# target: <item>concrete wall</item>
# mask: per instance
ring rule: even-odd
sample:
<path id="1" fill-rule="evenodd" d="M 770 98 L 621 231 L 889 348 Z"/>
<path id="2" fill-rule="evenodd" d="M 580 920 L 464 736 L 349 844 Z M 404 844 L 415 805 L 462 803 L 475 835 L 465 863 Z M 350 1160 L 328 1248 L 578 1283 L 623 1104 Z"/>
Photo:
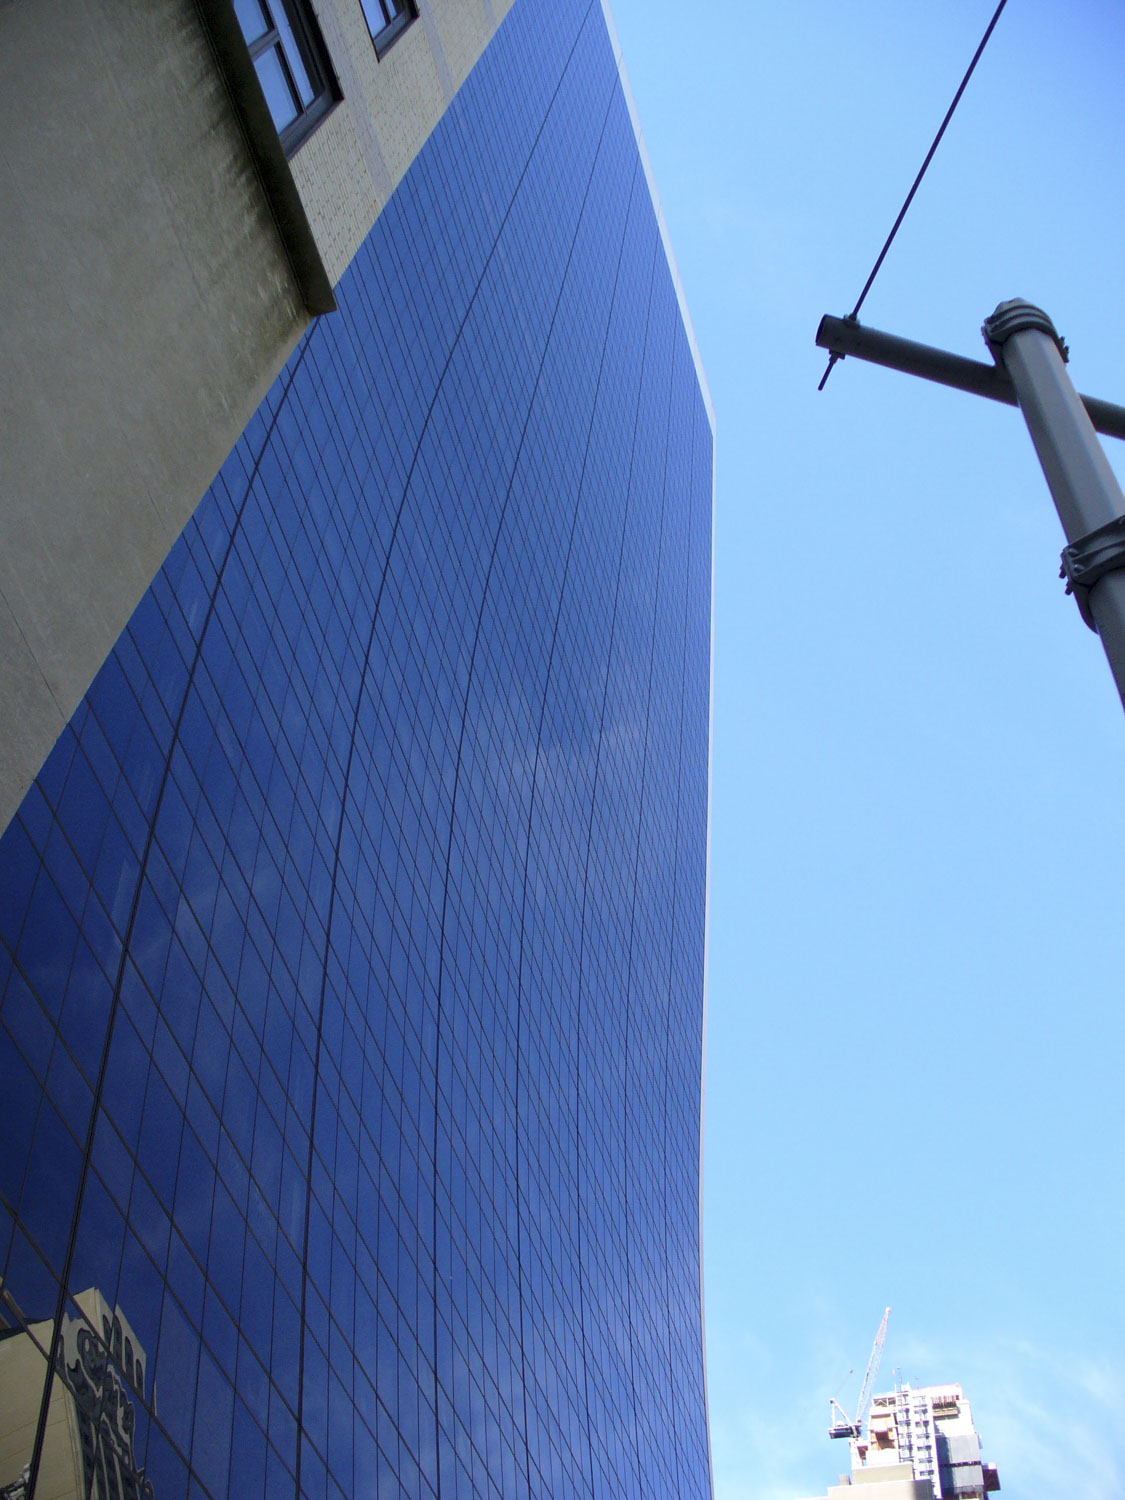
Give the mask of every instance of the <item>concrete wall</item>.
<path id="1" fill-rule="evenodd" d="M 194 0 L 8 0 L 0 6 L 0 271 L 6 291 L 0 367 L 0 830 L 12 814 L 201 496 L 310 320 L 279 222 Z M 295 155 L 288 167 L 329 280 L 338 281 L 382 208 L 511 4 L 511 0 L 421 0 L 418 19 L 379 61 L 357 0 L 317 0 L 315 5 L 344 97 Z"/>
<path id="2" fill-rule="evenodd" d="M 912 1477 L 886 1478 L 873 1482 L 878 1486 L 870 1492 L 870 1500 L 934 1500 L 933 1484 L 928 1480 L 916 1480 Z M 829 1486 L 827 1500 L 857 1500 L 856 1489 L 867 1490 L 869 1484 L 864 1482 L 868 1471 L 861 1470 L 853 1472 L 853 1485 Z"/>
<path id="3" fill-rule="evenodd" d="M 30 1462 L 55 1329 L 52 1319 L 5 1329 L 0 1340 L 0 1487 L 17 1482 Z M 35 1497 L 39 1500 L 86 1500 L 82 1444 L 71 1378 L 56 1372 L 52 1385 Z M 84 1326 L 103 1339 L 103 1348 L 113 1354 L 113 1346 L 104 1343 L 114 1323 L 147 1374 L 148 1357 L 120 1308 L 111 1308 L 99 1290 L 92 1287 L 72 1297 L 83 1318 L 64 1316 L 61 1358 L 65 1371 L 81 1370 L 85 1379 L 91 1378 L 90 1365 L 84 1365 L 78 1331 Z M 126 1436 L 124 1453 L 132 1454 L 131 1402 L 133 1394 L 112 1368 L 107 1376 L 103 1360 L 100 1374 L 92 1374 L 96 1383 L 104 1379 L 114 1395 L 106 1400 L 110 1426 Z M 101 1384 L 94 1391 L 95 1401 L 101 1395 Z M 4 1309 L 4 1318 L 11 1317 L 11 1306 Z"/>
<path id="4" fill-rule="evenodd" d="M 817 1500 L 862 1500 L 889 1500 L 934 1500 L 934 1487 L 930 1480 L 914 1480 L 912 1467 L 908 1462 L 888 1465 L 855 1468 L 851 1474 L 842 1476 L 839 1484 L 828 1487 L 826 1496 Z"/>
<path id="5" fill-rule="evenodd" d="M 5 825 L 191 512 L 309 320 L 282 243 L 192 0 L 11 0 L 0 6 L 0 271 L 5 292 L 0 379 L 0 828 Z"/>
<path id="6" fill-rule="evenodd" d="M 50 1347 L 55 1324 L 46 1320 L 0 1339 L 0 1485 L 8 1485 L 20 1479 L 31 1454 L 47 1368 L 44 1351 Z M 72 1395 L 60 1378 L 52 1386 L 37 1493 L 41 1500 L 83 1500 L 85 1490 L 81 1449 Z"/>
<path id="7" fill-rule="evenodd" d="M 826 1500 L 859 1500 L 855 1490 L 860 1490 L 865 1500 L 934 1500 L 934 1489 L 931 1480 L 915 1480 L 910 1463 L 884 1466 L 864 1467 L 853 1469 L 849 1482 L 828 1488 Z"/>

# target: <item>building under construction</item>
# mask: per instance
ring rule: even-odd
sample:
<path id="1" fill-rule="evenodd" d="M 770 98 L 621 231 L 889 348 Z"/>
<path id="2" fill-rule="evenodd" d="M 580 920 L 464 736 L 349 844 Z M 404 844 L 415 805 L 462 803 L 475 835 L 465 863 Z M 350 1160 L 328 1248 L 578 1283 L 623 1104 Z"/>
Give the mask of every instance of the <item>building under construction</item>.
<path id="1" fill-rule="evenodd" d="M 913 1388 L 902 1384 L 891 1392 L 874 1396 L 865 1425 L 861 1415 L 849 1437 L 851 1473 L 840 1476 L 838 1485 L 830 1486 L 823 1500 L 842 1500 L 851 1486 L 877 1484 L 881 1488 L 869 1500 L 979 1500 L 1000 1488 L 996 1466 L 982 1462 L 980 1439 L 974 1427 L 970 1405 L 958 1383 Z"/>

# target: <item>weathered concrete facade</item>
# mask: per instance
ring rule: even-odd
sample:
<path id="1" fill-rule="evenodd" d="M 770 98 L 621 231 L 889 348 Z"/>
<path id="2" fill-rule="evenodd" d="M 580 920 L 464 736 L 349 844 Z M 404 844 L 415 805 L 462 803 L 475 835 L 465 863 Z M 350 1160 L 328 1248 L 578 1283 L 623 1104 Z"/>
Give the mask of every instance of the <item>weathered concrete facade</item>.
<path id="1" fill-rule="evenodd" d="M 10 0 L 0 7 L 0 264 L 7 289 L 0 374 L 0 829 L 5 826 L 174 541 L 312 316 L 292 244 L 293 213 L 279 212 L 278 182 L 304 217 L 305 259 L 319 259 L 326 286 L 338 281 L 390 194 L 482 50 L 511 0 L 421 0 L 418 19 L 379 60 L 358 0 L 319 0 L 315 8 L 343 97 L 286 166 L 273 140 L 280 176 L 265 178 L 206 21 L 220 0 Z"/>
<path id="2" fill-rule="evenodd" d="M 8 289 L 0 416 L 0 826 L 12 812 L 211 478 L 308 321 L 294 278 L 192 0 L 16 0 L 0 9 L 0 272 Z"/>

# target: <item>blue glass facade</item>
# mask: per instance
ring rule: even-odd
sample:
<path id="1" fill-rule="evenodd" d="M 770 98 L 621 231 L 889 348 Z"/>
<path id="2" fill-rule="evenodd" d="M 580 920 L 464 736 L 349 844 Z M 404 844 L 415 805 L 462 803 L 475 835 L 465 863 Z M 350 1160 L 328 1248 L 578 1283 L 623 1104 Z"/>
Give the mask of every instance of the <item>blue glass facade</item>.
<path id="1" fill-rule="evenodd" d="M 0 1150 L 1 1347 L 51 1348 L 77 1399 L 88 1493 L 185 1497 L 709 1497 L 700 1324 L 698 1177 L 709 713 L 712 433 L 599 3 L 519 0 L 336 289 L 341 311 L 313 325 L 233 451 L 0 842 L 0 1030 L 5 1108 Z M 33 1406 L 49 1448 L 48 1360 L 39 1356 Z M 91 1288 L 121 1322 L 92 1313 Z"/>

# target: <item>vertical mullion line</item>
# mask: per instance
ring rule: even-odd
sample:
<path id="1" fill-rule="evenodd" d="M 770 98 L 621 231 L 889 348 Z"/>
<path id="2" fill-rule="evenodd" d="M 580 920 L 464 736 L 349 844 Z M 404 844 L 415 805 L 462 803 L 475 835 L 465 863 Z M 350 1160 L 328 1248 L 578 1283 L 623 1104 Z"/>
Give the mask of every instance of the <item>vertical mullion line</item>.
<path id="1" fill-rule="evenodd" d="M 695 425 L 693 412 L 691 426 L 688 477 L 687 549 L 684 565 L 684 594 L 680 689 L 680 709 L 677 764 L 674 853 L 672 863 L 672 908 L 669 926 L 669 979 L 665 1021 L 665 1057 L 670 1059 L 672 1047 L 672 1018 L 675 977 L 677 892 L 679 881 L 679 857 L 684 755 L 683 750 L 689 639 L 688 628 L 691 594 L 691 567 L 694 532 L 691 523 L 691 511 L 693 502 Z M 664 1076 L 663 1161 L 664 1169 L 666 1302 L 670 1309 L 673 1305 L 671 1236 L 668 1210 L 669 1198 L 668 1155 L 670 1070 L 666 1067 Z M 677 1388 L 672 1330 L 669 1325 L 668 1349 L 670 1392 L 673 1405 L 670 1417 L 676 1478 L 676 1493 L 683 1497 L 684 1491 L 677 1419 Z"/>
<path id="2" fill-rule="evenodd" d="M 652 684 L 659 608 L 660 581 L 663 559 L 669 439 L 668 435 L 675 375 L 675 346 L 674 342 L 669 367 L 665 446 L 662 472 L 660 516 L 653 595 L 653 610 L 646 692 L 646 717 L 639 800 L 637 842 L 633 870 L 633 886 L 626 975 L 626 1000 L 624 1022 L 624 1061 L 625 1083 L 623 1117 L 624 1135 L 623 1170 L 626 1212 L 624 1217 L 626 1250 L 626 1299 L 630 1333 L 630 1373 L 633 1395 L 634 1434 L 636 1430 L 638 1406 L 637 1396 L 633 1300 L 633 1279 L 629 1271 L 633 1239 L 631 1215 L 629 1211 L 630 1155 L 630 1055 L 629 1040 L 632 1006 L 632 972 L 640 862 L 644 830 L 644 810 L 648 778 L 649 738 L 651 724 Z"/>
<path id="3" fill-rule="evenodd" d="M 579 948 L 578 1003 L 576 1026 L 578 1062 L 575 1080 L 575 1110 L 578 1156 L 580 1219 L 583 1196 L 581 1189 L 581 1100 L 582 1014 L 585 995 L 584 980 L 584 964 L 591 853 L 606 715 L 612 670 L 625 550 L 631 504 L 639 418 L 644 381 L 644 368 L 647 357 L 649 324 L 659 244 L 654 246 L 646 308 L 644 341 L 638 367 L 637 388 L 628 478 L 622 515 L 620 542 L 618 546 L 613 606 L 590 802 L 590 811 L 587 826 Z M 593 1446 L 591 1414 L 589 1404 L 589 1362 L 587 1356 L 583 1372 L 587 1401 L 586 1420 L 587 1440 L 593 1468 Z M 580 1236 L 580 1289 L 585 1290 L 581 1268 L 582 1241 Z M 581 1298 L 584 1341 L 585 1337 L 585 1299 Z"/>
<path id="4" fill-rule="evenodd" d="M 465 731 L 468 720 L 468 705 L 472 689 L 483 621 L 488 602 L 492 576 L 509 505 L 518 474 L 527 434 L 535 410 L 539 389 L 551 344 L 559 307 L 561 303 L 595 172 L 601 145 L 613 100 L 612 87 L 598 145 L 593 154 L 589 175 L 576 218 L 574 232 L 560 280 L 558 292 L 545 338 L 536 376 L 497 524 L 478 613 L 466 682 L 457 752 L 455 777 L 450 809 L 449 833 L 446 852 L 438 964 L 437 1032 L 435 1044 L 435 1072 L 440 1053 L 442 1014 L 442 998 L 445 952 L 445 933 L 450 883 L 449 874 L 463 759 Z M 517 1282 L 520 1292 L 520 1341 L 521 1387 L 523 1409 L 524 1457 L 525 1474 L 530 1492 L 530 1457 L 528 1446 L 526 1367 L 523 1342 L 523 1310 L 522 1269 L 517 1263 Z M 547 112 L 548 116 L 568 71 L 570 62 L 592 10 L 591 5 L 570 54 Z M 435 1255 L 434 1262 L 435 1378 L 435 1405 L 439 1384 L 436 1360 L 437 1344 L 437 1264 Z M 434 1151 L 435 1173 L 438 1153 L 440 1086 L 435 1091 L 434 1126 Z M 516 1156 L 517 1261 L 519 1252 L 518 1138 Z M 516 1053 L 515 1103 L 518 1122 L 519 1059 Z M 440 1499 L 440 1455 L 438 1465 L 438 1494 Z M 441 1436 L 439 1424 L 437 1444 L 440 1453 Z M 517 1028 L 519 1009 L 519 995 L 517 982 Z M 436 1185 L 435 1181 L 435 1217 L 436 1213 Z"/>
<path id="5" fill-rule="evenodd" d="M 301 1458 L 303 1442 L 304 1381 L 308 1274 L 308 1252 L 311 1218 L 311 1199 L 324 1011 L 343 832 L 364 690 L 370 670 L 380 608 L 413 479 L 427 432 L 455 354 L 518 196 L 580 38 L 576 36 L 524 165 L 449 350 L 422 423 L 397 510 L 376 597 L 357 692 L 334 849 L 317 1020 L 313 1078 L 313 1099 L 309 1125 L 309 1144 L 306 1173 L 306 1201 L 303 1231 L 298 1368 L 297 1453 L 295 1476 L 295 1496 L 301 1495 Z M 436 1306 L 435 1302 L 435 1427 L 437 1423 L 436 1338 Z"/>
<path id="6" fill-rule="evenodd" d="M 535 757 L 528 810 L 522 890 L 519 957 L 517 975 L 516 1061 L 516 1180 L 517 1224 L 521 1222 L 518 1212 L 520 1197 L 520 1169 L 519 1082 L 523 1008 L 523 965 L 525 946 L 528 876 L 530 860 L 531 833 L 540 760 L 543 730 L 561 618 L 565 601 L 574 540 L 580 511 L 592 438 L 597 415 L 620 274 L 632 208 L 632 200 L 639 163 L 634 165 L 622 228 L 622 232 L 599 361 L 598 371 L 574 508 L 568 539 L 558 603 L 554 621 L 552 637 L 537 727 Z M 588 1423 L 589 1403 L 586 1381 L 587 1352 L 582 1297 L 579 1289 L 580 1332 L 583 1354 L 583 1376 L 586 1393 L 585 1409 Z M 522 1341 L 523 1297 L 521 1292 L 520 1306 L 521 1326 L 521 1360 L 522 1356 Z M 602 129 L 603 140 L 609 117 L 608 111 Z M 591 1457 L 589 1447 L 589 1435 L 587 1427 L 587 1459 Z M 610 109 L 616 96 L 615 92 L 611 95 Z M 580 1215 L 576 1212 L 576 1218 L 580 1224 Z M 577 1049 L 575 1054 L 577 1066 L 578 1055 Z M 522 1258 L 521 1254 L 521 1278 L 522 1282 Z"/>
<path id="7" fill-rule="evenodd" d="M 27 1483 L 28 1500 L 34 1500 L 42 1456 L 55 1367 L 61 1358 L 62 1325 L 94 1139 L 108 1068 L 109 1057 L 134 930 L 159 816 L 184 716 L 225 575 L 259 469 L 280 414 L 317 329 L 315 322 L 306 334 L 287 373 L 286 384 L 264 434 L 230 532 L 193 655 L 177 715 L 173 725 L 160 782 L 149 823 L 130 910 L 123 936 L 101 1056 L 96 1079 L 82 1161 L 56 1301 L 49 1365 L 39 1409 Z"/>
<path id="8" fill-rule="evenodd" d="M 715 622 L 714 590 L 715 568 L 715 498 L 716 476 L 714 418 L 708 415 L 709 480 L 704 549 L 704 573 L 707 591 L 706 724 L 705 838 L 703 862 L 702 980 L 699 1015 L 698 1118 L 698 1135 L 695 1155 L 697 1175 L 696 1204 L 698 1231 L 696 1263 L 699 1291 L 699 1340 L 697 1356 L 703 1395 L 703 1451 L 709 1496 L 713 1486 L 711 1439 L 708 1411 L 708 1385 L 702 1239 L 703 1143 L 705 1103 L 709 950 L 711 815 L 714 690 L 714 644 Z M 700 401 L 693 408 L 693 457 L 695 434 L 700 425 Z"/>

